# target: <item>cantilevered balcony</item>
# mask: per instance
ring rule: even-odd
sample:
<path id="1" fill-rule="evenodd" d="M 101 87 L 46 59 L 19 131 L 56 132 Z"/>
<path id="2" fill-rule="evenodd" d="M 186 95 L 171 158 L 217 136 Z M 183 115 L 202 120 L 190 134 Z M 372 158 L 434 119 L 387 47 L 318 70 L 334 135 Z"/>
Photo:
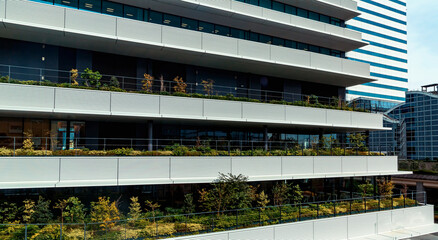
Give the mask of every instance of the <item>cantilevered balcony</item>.
<path id="1" fill-rule="evenodd" d="M 173 62 L 259 74 L 298 80 L 346 87 L 376 80 L 369 76 L 369 65 L 341 58 L 310 52 L 211 34 L 165 26 L 90 12 L 82 11 L 44 4 L 17 0 L 0 0 L 0 5 L 4 6 L 5 12 L 0 13 L 4 28 L 0 33 L 0 37 L 43 43 L 131 56 L 149 58 Z"/>
<path id="2" fill-rule="evenodd" d="M 287 13 L 282 12 L 233 0 L 210 1 L 184 0 L 160 0 L 154 1 L 116 0 L 115 2 L 136 6 L 147 9 L 148 8 L 190 18 L 194 16 L 201 20 L 210 21 L 243 29 L 249 29 L 254 32 L 258 32 L 274 36 L 281 37 L 298 41 L 304 41 L 311 44 L 343 51 L 350 51 L 367 45 L 369 44 L 361 40 L 361 33 L 346 28 L 325 23 Z M 323 1 L 290 1 L 296 6 L 332 16 L 338 16 L 338 13 L 342 17 L 355 12 L 346 8 Z M 288 0 L 283 2 L 290 4 Z M 350 1 L 342 1 L 346 3 Z"/>

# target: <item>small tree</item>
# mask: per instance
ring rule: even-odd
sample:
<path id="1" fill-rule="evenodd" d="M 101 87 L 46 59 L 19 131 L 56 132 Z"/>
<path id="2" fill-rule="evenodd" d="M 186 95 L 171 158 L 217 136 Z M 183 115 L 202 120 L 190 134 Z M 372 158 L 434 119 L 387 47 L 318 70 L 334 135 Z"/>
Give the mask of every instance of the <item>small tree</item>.
<path id="1" fill-rule="evenodd" d="M 278 183 L 272 188 L 273 202 L 276 206 L 285 204 L 288 198 L 289 199 L 290 197 L 291 185 L 283 182 L 282 183 Z"/>
<path id="2" fill-rule="evenodd" d="M 88 68 L 87 67 L 81 75 L 81 78 L 85 80 L 85 85 L 89 87 L 94 87 L 98 88 L 101 85 L 100 80 L 102 77 L 102 75 L 97 71 L 94 72 L 90 69 Z"/>
<path id="3" fill-rule="evenodd" d="M 378 182 L 378 187 L 379 195 L 382 196 L 386 197 L 387 196 L 392 196 L 393 194 L 394 185 L 392 181 L 386 180 L 384 178 L 380 178 Z"/>
<path id="4" fill-rule="evenodd" d="M 110 78 L 109 86 L 117 88 L 121 87 L 120 86 L 120 82 L 119 82 L 117 77 L 113 76 Z"/>
<path id="5" fill-rule="evenodd" d="M 374 188 L 373 190 L 373 186 L 369 181 L 365 181 L 367 182 L 359 185 L 358 184 L 358 188 L 362 196 L 362 197 L 366 198 L 364 197 L 372 196 L 373 194 Z"/>
<path id="6" fill-rule="evenodd" d="M 367 137 L 365 134 L 361 133 L 356 133 L 352 134 L 349 134 L 348 136 L 350 140 L 351 144 L 352 144 L 354 149 L 360 151 L 367 151 L 367 149 L 365 143 Z"/>
<path id="7" fill-rule="evenodd" d="M 218 179 L 213 182 L 210 190 L 203 189 L 199 191 L 200 197 L 199 201 L 201 204 L 201 206 L 204 210 L 209 211 L 215 210 L 219 213 L 219 212 L 230 209 L 236 209 L 247 208 L 251 206 L 252 196 L 252 190 L 248 183 L 248 177 L 241 175 L 237 175 L 229 174 L 227 175 L 220 173 Z"/>
<path id="8" fill-rule="evenodd" d="M 53 215 L 51 211 L 50 210 L 50 200 L 46 200 L 41 196 L 39 196 L 37 203 L 34 208 L 35 212 L 33 213 L 31 218 L 32 222 L 37 223 L 48 223 L 52 221 L 53 219 Z"/>
<path id="9" fill-rule="evenodd" d="M 183 212 L 187 214 L 189 214 L 195 212 L 195 205 L 193 201 L 193 194 L 189 193 L 191 194 L 185 194 L 184 197 Z"/>
<path id="10" fill-rule="evenodd" d="M 19 209 L 16 203 L 9 203 L 5 201 L 6 202 L 1 203 L 0 206 L 0 223 L 4 223 L 5 224 L 14 222 L 17 218 L 19 213 Z"/>
<path id="11" fill-rule="evenodd" d="M 175 92 L 182 93 L 186 93 L 187 84 L 183 81 L 182 77 L 176 76 L 178 77 L 175 77 L 173 81 L 176 82 L 176 85 L 173 87 Z"/>
<path id="12" fill-rule="evenodd" d="M 257 203 L 260 208 L 261 206 L 263 211 L 264 209 L 267 205 L 268 205 L 270 201 L 268 195 L 263 191 L 258 194 L 257 195 Z"/>
<path id="13" fill-rule="evenodd" d="M 213 94 L 213 90 L 214 80 L 210 79 L 206 80 L 202 80 L 201 84 L 203 85 L 204 91 L 207 95 L 211 95 Z"/>
<path id="14" fill-rule="evenodd" d="M 99 197 L 97 202 L 92 202 L 91 205 L 91 210 L 90 214 L 92 222 L 101 222 L 103 223 L 99 226 L 104 230 L 106 230 L 111 228 L 115 226 L 115 223 L 112 221 L 116 221 L 120 219 L 120 214 L 116 204 L 116 202 L 110 202 L 110 199 L 107 197 Z"/>
<path id="15" fill-rule="evenodd" d="M 140 218 L 142 213 L 141 206 L 139 202 L 138 201 L 138 197 L 132 197 L 130 198 L 131 202 L 129 208 L 129 212 L 128 214 L 129 218 L 135 220 Z"/>
<path id="16" fill-rule="evenodd" d="M 76 197 L 71 197 L 67 199 L 67 204 L 65 208 L 64 215 L 67 222 L 73 223 L 84 222 L 86 213 L 85 212 L 85 208 L 81 201 Z"/>
<path id="17" fill-rule="evenodd" d="M 32 137 L 33 137 L 33 133 L 31 129 L 29 129 L 23 133 L 25 137 L 24 141 L 23 139 L 23 144 L 22 148 L 25 150 L 33 150 L 34 143 Z"/>
<path id="18" fill-rule="evenodd" d="M 162 206 L 157 203 L 155 203 L 151 201 L 147 200 L 146 202 L 145 200 L 146 207 L 147 205 L 146 211 L 150 211 L 152 213 L 154 224 L 155 222 L 156 210 Z"/>
<path id="19" fill-rule="evenodd" d="M 291 185 L 291 190 L 290 199 L 292 203 L 300 203 L 302 201 L 303 197 L 303 193 L 299 185 L 297 184 L 295 185 Z"/>
<path id="20" fill-rule="evenodd" d="M 64 220 L 64 215 L 65 217 L 64 211 L 67 206 L 68 202 L 66 199 L 62 199 L 64 200 L 58 200 L 58 201 L 54 206 L 55 209 L 59 209 L 61 212 L 61 223 L 63 226 Z"/>
<path id="21" fill-rule="evenodd" d="M 35 203 L 33 200 L 27 199 L 23 201 L 22 212 L 22 218 L 24 223 L 30 223 L 31 221 L 32 215 L 34 214 L 35 210 Z"/>
<path id="22" fill-rule="evenodd" d="M 150 93 L 152 92 L 153 83 L 154 79 L 153 76 L 150 75 L 145 73 L 144 75 L 144 79 L 142 81 L 142 90 Z"/>
<path id="23" fill-rule="evenodd" d="M 77 81 L 78 75 L 79 77 L 78 70 L 79 69 L 71 69 L 70 71 L 70 75 L 71 85 L 73 86 L 77 86 L 80 84 Z"/>

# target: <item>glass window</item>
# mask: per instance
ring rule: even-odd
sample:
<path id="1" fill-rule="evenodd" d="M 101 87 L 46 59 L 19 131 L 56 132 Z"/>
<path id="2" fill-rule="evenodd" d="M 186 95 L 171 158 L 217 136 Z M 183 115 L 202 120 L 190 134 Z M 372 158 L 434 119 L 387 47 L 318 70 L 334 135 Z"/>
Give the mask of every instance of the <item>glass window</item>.
<path id="1" fill-rule="evenodd" d="M 163 22 L 163 14 L 159 12 L 153 11 L 151 10 L 149 13 L 149 22 L 160 24 L 164 23 Z"/>
<path id="2" fill-rule="evenodd" d="M 297 45 L 297 49 L 304 50 L 308 51 L 309 49 L 309 48 L 308 44 L 302 43 L 298 43 Z"/>
<path id="3" fill-rule="evenodd" d="M 339 56 L 341 56 L 341 52 L 336 50 L 331 50 L 331 56 L 341 57 Z"/>
<path id="4" fill-rule="evenodd" d="M 79 0 L 79 8 L 82 9 L 97 12 L 101 12 L 101 1 L 99 0 Z"/>
<path id="5" fill-rule="evenodd" d="M 78 8 L 78 0 L 56 0 L 54 1 L 55 5 L 60 5 L 69 6 L 74 8 Z M 52 2 L 51 0 L 50 2 Z"/>
<path id="6" fill-rule="evenodd" d="M 215 31 L 214 25 L 212 24 L 200 21 L 199 24 L 198 30 L 202 32 L 210 33 L 214 33 Z"/>
<path id="7" fill-rule="evenodd" d="M 245 39 L 245 31 L 233 28 L 232 27 L 230 31 L 231 33 L 231 35 L 230 36 L 235 38 L 244 39 Z"/>
<path id="8" fill-rule="evenodd" d="M 319 14 L 314 12 L 309 12 L 309 18 L 313 20 L 319 21 Z"/>
<path id="9" fill-rule="evenodd" d="M 252 33 L 251 31 L 249 39 L 252 41 L 259 41 L 259 34 L 255 33 Z"/>
<path id="10" fill-rule="evenodd" d="M 280 38 L 274 37 L 273 37 L 272 41 L 273 45 L 281 46 L 285 46 L 285 40 Z"/>
<path id="11" fill-rule="evenodd" d="M 230 28 L 225 26 L 217 25 L 215 25 L 215 33 L 219 35 L 225 36 L 229 36 L 230 34 Z"/>
<path id="12" fill-rule="evenodd" d="M 285 6 L 285 12 L 293 15 L 297 15 L 297 8 L 292 6 L 286 5 Z"/>
<path id="13" fill-rule="evenodd" d="M 266 8 L 267 8 L 271 9 L 272 7 L 272 0 L 259 0 L 259 6 Z"/>
<path id="14" fill-rule="evenodd" d="M 330 17 L 329 17 L 325 15 L 320 15 L 320 21 L 326 23 L 330 24 Z"/>
<path id="15" fill-rule="evenodd" d="M 123 15 L 123 5 L 118 3 L 111 2 L 105 1 L 103 1 L 102 4 L 102 13 L 117 16 L 122 17 Z"/>
<path id="16" fill-rule="evenodd" d="M 271 36 L 263 35 L 264 34 L 259 34 L 259 42 L 264 43 L 271 44 L 272 42 L 272 38 Z"/>
<path id="17" fill-rule="evenodd" d="M 253 5 L 257 5 L 258 6 L 259 5 L 259 1 L 257 0 L 247 0 L 246 2 Z"/>
<path id="18" fill-rule="evenodd" d="M 320 53 L 328 55 L 330 55 L 330 49 L 321 47 L 320 49 Z"/>
<path id="19" fill-rule="evenodd" d="M 309 49 L 311 52 L 318 53 L 320 52 L 319 47 L 313 45 L 309 45 Z"/>
<path id="20" fill-rule="evenodd" d="M 297 14 L 298 16 L 308 18 L 308 11 L 304 9 L 297 9 Z"/>
<path id="21" fill-rule="evenodd" d="M 124 9 L 124 17 L 127 18 L 136 20 L 140 20 L 142 21 L 144 20 L 143 15 L 143 9 L 138 8 L 130 6 L 126 6 L 125 4 Z"/>
<path id="22" fill-rule="evenodd" d="M 341 26 L 341 20 L 335 18 L 331 18 L 330 22 L 332 25 Z"/>
<path id="23" fill-rule="evenodd" d="M 192 30 L 197 30 L 198 28 L 198 23 L 197 21 L 192 19 L 182 18 L 181 21 L 181 27 L 184 28 Z"/>
<path id="24" fill-rule="evenodd" d="M 163 14 L 163 24 L 175 27 L 181 27 L 181 18 L 177 16 L 169 14 Z"/>
<path id="25" fill-rule="evenodd" d="M 289 40 L 286 40 L 285 42 L 285 46 L 291 48 L 297 49 L 297 42 Z"/>
<path id="26" fill-rule="evenodd" d="M 272 9 L 278 11 L 285 12 L 285 4 L 275 1 L 273 1 L 272 4 Z"/>

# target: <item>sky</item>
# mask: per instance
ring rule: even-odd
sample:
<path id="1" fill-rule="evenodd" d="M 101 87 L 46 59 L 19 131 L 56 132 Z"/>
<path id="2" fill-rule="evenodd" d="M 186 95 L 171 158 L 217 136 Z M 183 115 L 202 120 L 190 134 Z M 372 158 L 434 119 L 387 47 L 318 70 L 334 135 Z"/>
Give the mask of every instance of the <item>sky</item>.
<path id="1" fill-rule="evenodd" d="M 408 16 L 408 68 L 409 76 L 408 78 L 410 90 L 420 90 L 422 85 L 438 83 L 438 0 L 407 0 Z"/>

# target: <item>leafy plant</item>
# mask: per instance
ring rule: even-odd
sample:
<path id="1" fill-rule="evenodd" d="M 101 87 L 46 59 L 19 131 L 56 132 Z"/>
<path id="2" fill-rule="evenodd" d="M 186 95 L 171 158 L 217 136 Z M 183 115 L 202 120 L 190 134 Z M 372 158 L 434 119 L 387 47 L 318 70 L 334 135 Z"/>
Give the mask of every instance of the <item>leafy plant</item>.
<path id="1" fill-rule="evenodd" d="M 121 87 L 120 86 L 120 82 L 119 82 L 117 77 L 113 76 L 110 78 L 109 86 L 117 88 Z"/>
<path id="2" fill-rule="evenodd" d="M 152 91 L 153 83 L 154 79 L 153 76 L 150 75 L 145 73 L 143 76 L 144 76 L 144 79 L 142 81 L 142 90 L 148 93 L 151 93 Z"/>
<path id="3" fill-rule="evenodd" d="M 382 196 L 389 196 L 393 195 L 393 193 L 394 185 L 392 181 L 386 180 L 384 178 L 380 178 L 378 182 L 378 187 L 379 195 Z"/>
<path id="4" fill-rule="evenodd" d="M 195 205 L 193 201 L 193 194 L 189 193 L 191 194 L 185 194 L 184 197 L 183 212 L 187 214 L 195 212 Z"/>
<path id="5" fill-rule="evenodd" d="M 175 92 L 180 93 L 186 93 L 187 84 L 183 81 L 182 77 L 176 76 L 178 77 L 175 77 L 173 81 L 177 84 L 173 87 L 173 88 Z"/>
<path id="6" fill-rule="evenodd" d="M 77 81 L 78 75 L 79 77 L 78 70 L 79 69 L 71 69 L 70 71 L 70 75 L 71 85 L 73 86 L 77 86 L 80 84 Z"/>
<path id="7" fill-rule="evenodd" d="M 91 69 L 88 68 L 87 67 L 81 75 L 81 78 L 85 80 L 85 85 L 88 87 L 93 87 L 97 88 L 101 85 L 100 80 L 102 77 L 102 75 L 97 71 L 93 72 Z"/>
<path id="8" fill-rule="evenodd" d="M 0 206 L 0 223 L 11 223 L 15 221 L 18 217 L 19 211 L 19 209 L 16 203 L 9 203 L 5 201 L 6 202 L 1 203 Z"/>
<path id="9" fill-rule="evenodd" d="M 53 215 L 51 211 L 50 210 L 50 200 L 46 200 L 41 196 L 39 196 L 39 198 L 34 208 L 34 213 L 32 214 L 31 221 L 34 223 L 48 223 L 53 220 Z"/>
<path id="10" fill-rule="evenodd" d="M 349 134 L 348 136 L 352 145 L 353 145 L 354 150 L 359 151 L 367 151 L 366 145 L 365 142 L 367 137 L 365 134 L 361 133 L 352 133 L 354 134 Z"/>
<path id="11" fill-rule="evenodd" d="M 141 206 L 139 202 L 138 201 L 138 197 L 132 197 L 130 198 L 131 202 L 129 208 L 129 212 L 128 214 L 129 218 L 135 220 L 140 218 L 142 213 Z"/>
<path id="12" fill-rule="evenodd" d="M 22 218 L 24 223 L 30 223 L 32 217 L 35 212 L 35 202 L 32 200 L 27 199 L 23 201 L 22 212 Z"/>
<path id="13" fill-rule="evenodd" d="M 110 202 L 110 199 L 107 197 L 99 197 L 97 202 L 91 202 L 91 210 L 90 214 L 92 222 L 102 222 L 102 224 L 100 224 L 101 229 L 104 230 L 110 229 L 112 227 L 116 225 L 114 224 L 116 223 L 112 222 L 120 219 L 120 214 L 116 204 L 116 202 Z"/>
<path id="14" fill-rule="evenodd" d="M 373 190 L 374 192 L 373 186 L 368 180 L 367 182 L 362 184 L 358 185 L 358 188 L 362 196 L 362 197 L 366 197 L 374 195 L 373 194 Z"/>
<path id="15" fill-rule="evenodd" d="M 212 95 L 213 94 L 213 90 L 214 80 L 210 79 L 206 80 L 202 80 L 201 84 L 203 85 L 204 91 L 208 96 Z"/>

